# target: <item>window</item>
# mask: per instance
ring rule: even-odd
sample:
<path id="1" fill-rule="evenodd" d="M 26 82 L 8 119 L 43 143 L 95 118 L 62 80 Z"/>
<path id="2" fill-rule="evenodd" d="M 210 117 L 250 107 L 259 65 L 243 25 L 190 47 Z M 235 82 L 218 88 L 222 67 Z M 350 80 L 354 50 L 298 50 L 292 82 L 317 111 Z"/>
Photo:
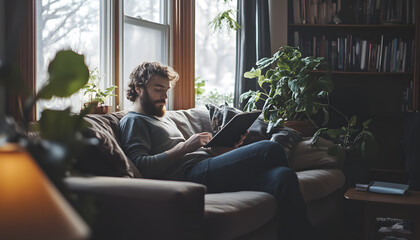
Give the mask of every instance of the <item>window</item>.
<path id="1" fill-rule="evenodd" d="M 36 89 L 39 90 L 48 78 L 47 68 L 49 63 L 54 57 L 56 52 L 62 49 L 71 49 L 81 54 L 85 54 L 85 61 L 90 69 L 96 68 L 100 69 L 100 60 L 101 54 L 99 46 L 100 44 L 101 24 L 100 20 L 102 4 L 100 0 L 66 0 L 58 1 L 36 0 L 36 16 L 37 60 L 37 78 Z M 44 108 L 57 109 L 62 109 L 71 106 L 73 111 L 77 112 L 81 106 L 81 94 L 76 94 L 69 99 L 54 98 L 48 101 L 38 101 L 37 108 L 37 117 Z"/>
<path id="2" fill-rule="evenodd" d="M 120 84 L 120 108 L 125 109 L 130 108 L 132 103 L 125 98 L 125 89 L 128 85 L 129 77 L 134 68 L 144 61 L 155 61 L 168 64 L 169 54 L 169 32 L 170 28 L 168 18 L 169 1 L 165 0 L 124 0 L 123 5 L 124 13 L 123 36 L 123 69 Z"/>
<path id="3" fill-rule="evenodd" d="M 223 4 L 218 4 L 218 1 L 210 0 L 205 1 L 200 1 L 200 4 L 196 4 L 195 46 L 195 72 L 196 94 L 196 107 L 201 107 L 207 103 L 212 103 L 216 105 L 224 104 L 226 102 L 233 107 L 233 98 L 235 77 L 236 57 L 236 31 L 221 30 L 216 33 L 209 24 L 214 17 L 227 6 Z M 236 10 L 236 1 L 231 1 L 230 7 Z M 200 90 L 196 91 L 198 87 Z"/>
<path id="4" fill-rule="evenodd" d="M 70 49 L 85 56 L 85 61 L 90 70 L 98 69 L 102 80 L 100 88 L 102 89 L 115 83 L 115 60 L 119 58 L 120 74 L 119 79 L 120 109 L 130 108 L 132 103 L 125 99 L 125 90 L 129 76 L 134 67 L 145 61 L 157 61 L 168 64 L 169 54 L 169 22 L 168 18 L 169 0 L 122 0 L 118 2 L 120 12 L 113 18 L 115 11 L 113 1 L 103 0 L 36 0 L 36 12 L 37 64 L 36 89 L 39 90 L 48 78 L 47 68 L 49 63 L 54 57 L 56 52 L 62 49 Z M 70 106 L 73 112 L 79 112 L 83 99 L 82 93 L 72 95 L 71 99 L 54 98 L 48 101 L 37 101 L 37 119 L 44 108 L 57 109 L 64 109 Z M 114 26 L 120 15 L 122 18 L 119 25 L 120 32 L 115 33 Z M 120 57 L 114 54 L 116 49 L 119 49 Z M 115 39 L 119 39 L 120 46 L 116 46 Z M 114 104 L 110 98 L 108 104 Z"/>

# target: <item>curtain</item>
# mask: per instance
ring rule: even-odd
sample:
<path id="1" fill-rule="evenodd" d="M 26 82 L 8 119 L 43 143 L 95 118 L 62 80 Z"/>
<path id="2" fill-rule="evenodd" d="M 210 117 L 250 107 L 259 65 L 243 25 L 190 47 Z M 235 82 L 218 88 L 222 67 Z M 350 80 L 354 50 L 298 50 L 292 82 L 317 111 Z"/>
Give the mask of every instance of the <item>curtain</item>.
<path id="1" fill-rule="evenodd" d="M 254 67 L 257 60 L 262 58 L 271 56 L 270 38 L 269 11 L 268 0 L 238 0 L 238 22 L 241 27 L 237 32 L 237 45 L 235 82 L 234 105 L 238 108 L 242 108 L 244 104 L 239 104 L 239 98 L 241 94 L 249 90 L 255 90 L 259 87 L 257 81 L 249 79 L 245 79 L 243 76 L 244 73 Z"/>

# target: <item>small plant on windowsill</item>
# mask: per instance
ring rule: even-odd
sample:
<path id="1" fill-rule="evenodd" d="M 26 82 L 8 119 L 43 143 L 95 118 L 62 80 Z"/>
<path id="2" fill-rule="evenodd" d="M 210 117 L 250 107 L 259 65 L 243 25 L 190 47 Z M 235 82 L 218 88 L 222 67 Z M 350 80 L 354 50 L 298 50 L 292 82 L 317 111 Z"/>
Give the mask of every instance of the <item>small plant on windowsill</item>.
<path id="1" fill-rule="evenodd" d="M 111 108 L 109 105 L 105 105 L 105 102 L 108 97 L 117 96 L 113 92 L 117 86 L 113 85 L 107 88 L 103 91 L 99 88 L 99 84 L 102 79 L 97 68 L 93 68 L 90 72 L 89 82 L 83 87 L 82 92 L 83 90 L 83 95 L 88 97 L 88 101 L 83 104 L 83 109 L 89 106 L 93 106 L 91 113 L 102 114 L 109 113 Z"/>

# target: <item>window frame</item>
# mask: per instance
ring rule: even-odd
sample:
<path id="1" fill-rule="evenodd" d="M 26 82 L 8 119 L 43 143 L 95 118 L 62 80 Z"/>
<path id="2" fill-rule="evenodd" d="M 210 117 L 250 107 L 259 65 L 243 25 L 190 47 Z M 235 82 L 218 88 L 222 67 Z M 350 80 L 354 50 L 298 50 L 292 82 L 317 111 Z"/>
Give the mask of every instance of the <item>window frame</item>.
<path id="1" fill-rule="evenodd" d="M 125 24 L 129 24 L 159 31 L 165 34 L 162 40 L 163 52 L 162 50 L 163 55 L 161 57 L 165 60 L 164 64 L 170 64 L 171 50 L 171 23 L 170 19 L 172 6 L 170 0 L 160 0 L 161 4 L 161 11 L 163 7 L 163 14 L 161 14 L 161 18 L 160 20 L 164 23 L 158 23 L 133 17 L 128 15 L 125 15 L 124 10 L 124 0 L 119 0 L 119 7 L 120 11 L 118 11 L 120 21 L 118 34 L 119 42 L 119 63 L 121 67 L 119 68 L 118 93 L 116 97 L 118 104 L 120 110 L 127 109 L 124 105 L 124 101 L 125 95 L 124 88 L 128 82 L 128 76 L 124 76 L 124 39 L 123 41 L 124 33 L 124 28 Z M 168 108 L 171 101 L 169 98 L 168 103 Z"/>
<path id="2" fill-rule="evenodd" d="M 5 20 L 6 32 L 12 32 L 19 36 L 18 43 L 14 44 L 19 47 L 10 53 L 12 56 L 5 56 L 16 60 L 20 67 L 20 72 L 28 86 L 32 95 L 36 95 L 36 24 L 36 5 L 34 0 L 23 0 L 21 1 L 5 1 Z M 122 0 L 112 0 L 114 1 L 100 0 L 107 3 L 106 14 L 112 15 L 112 22 L 109 23 L 108 31 L 111 36 L 107 56 L 100 59 L 106 59 L 107 63 L 104 66 L 108 64 L 107 71 L 111 71 L 107 75 L 107 80 L 116 85 L 120 87 L 122 77 L 122 73 L 121 69 L 123 65 L 121 55 L 123 37 L 121 34 L 124 17 L 120 14 L 122 7 Z M 194 56 L 190 54 L 181 54 L 178 59 L 174 59 L 174 51 L 175 41 L 186 38 L 190 39 L 192 36 L 188 35 L 189 31 L 175 34 L 177 31 L 173 25 L 176 17 L 180 17 L 182 22 L 184 20 L 194 21 L 194 15 L 188 16 L 182 14 L 184 9 L 180 4 L 182 0 L 164 0 L 169 2 L 166 16 L 170 26 L 169 30 L 168 45 L 168 65 L 173 66 L 176 71 L 180 72 L 174 65 L 180 63 L 180 60 L 191 62 L 188 58 L 192 56 L 192 62 L 194 62 Z M 23 103 L 25 99 L 18 94 L 10 93 L 6 90 L 6 114 L 13 117 L 18 121 L 22 119 L 19 104 Z M 188 99 L 190 94 L 194 95 L 194 77 L 182 79 L 178 81 L 176 89 L 182 88 L 185 84 L 192 87 L 191 93 L 188 93 L 186 97 L 178 91 L 170 92 L 169 99 L 185 99 L 190 106 L 194 106 L 194 100 Z M 114 99 L 113 110 L 118 111 L 119 100 L 124 95 L 119 88 Z M 32 112 L 27 120 L 32 121 L 36 121 L 36 106 L 33 106 Z M 173 101 L 169 101 L 169 109 L 180 109 L 181 107 Z M 194 65 L 189 65 L 184 68 L 193 73 L 194 73 Z M 17 14 L 23 19 L 18 21 L 16 26 L 16 20 L 13 16 Z M 6 48 L 13 44 L 6 40 Z M 196 0 L 191 0 L 189 4 L 194 4 Z M 190 22 L 189 24 L 195 24 Z"/>

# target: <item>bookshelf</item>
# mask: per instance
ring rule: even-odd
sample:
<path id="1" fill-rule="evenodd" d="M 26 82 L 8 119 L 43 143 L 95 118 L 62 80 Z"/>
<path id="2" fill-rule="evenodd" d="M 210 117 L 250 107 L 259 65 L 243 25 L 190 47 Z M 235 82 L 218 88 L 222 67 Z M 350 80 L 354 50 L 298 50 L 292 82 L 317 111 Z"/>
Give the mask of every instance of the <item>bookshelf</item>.
<path id="1" fill-rule="evenodd" d="M 387 174 L 393 171 L 400 172 L 405 170 L 404 156 L 402 143 L 403 135 L 403 117 L 405 112 L 419 111 L 420 56 L 420 3 L 415 4 L 416 0 L 288 0 L 288 13 L 287 36 L 288 45 L 300 47 L 303 54 L 307 56 L 322 56 L 328 61 L 334 83 L 335 89 L 331 97 L 331 104 L 343 111 L 349 116 L 356 114 L 362 121 L 371 118 L 372 122 L 370 128 L 377 139 L 379 146 L 378 157 L 370 162 L 369 166 L 377 175 L 378 169 Z"/>

